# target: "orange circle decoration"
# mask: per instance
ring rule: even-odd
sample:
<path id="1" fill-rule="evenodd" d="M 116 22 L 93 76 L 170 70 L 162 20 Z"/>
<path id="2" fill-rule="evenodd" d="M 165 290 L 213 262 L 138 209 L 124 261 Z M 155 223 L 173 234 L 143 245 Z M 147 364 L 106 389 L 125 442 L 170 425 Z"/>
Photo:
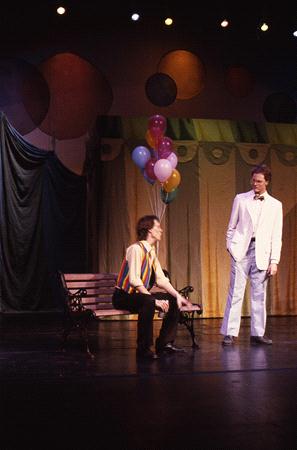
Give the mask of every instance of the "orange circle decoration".
<path id="1" fill-rule="evenodd" d="M 167 74 L 175 81 L 177 88 L 177 92 L 176 99 L 190 99 L 197 95 L 203 90 L 205 83 L 205 69 L 203 64 L 197 56 L 189 51 L 181 50 L 177 50 L 170 52 L 163 56 L 158 66 L 158 71 Z"/>
<path id="2" fill-rule="evenodd" d="M 250 72 L 243 66 L 230 66 L 227 70 L 225 76 L 225 83 L 226 87 L 231 94 L 235 97 L 242 98 L 248 96 L 253 89 L 254 81 L 253 83 L 253 78 Z"/>
<path id="3" fill-rule="evenodd" d="M 48 113 L 40 127 L 42 131 L 58 139 L 71 139 L 80 137 L 87 132 L 96 120 L 97 116 L 106 114 L 111 106 L 113 98 L 111 87 L 103 75 L 95 67 L 85 60 L 74 54 L 70 53 L 60 53 L 50 58 L 40 65 L 40 70 L 49 85 L 51 98 Z"/>

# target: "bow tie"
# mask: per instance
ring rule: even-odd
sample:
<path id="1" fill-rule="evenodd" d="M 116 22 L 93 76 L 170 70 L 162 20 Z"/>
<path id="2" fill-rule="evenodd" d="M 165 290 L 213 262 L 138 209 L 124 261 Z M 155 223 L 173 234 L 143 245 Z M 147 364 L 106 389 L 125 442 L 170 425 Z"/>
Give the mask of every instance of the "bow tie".
<path id="1" fill-rule="evenodd" d="M 260 196 L 256 195 L 254 196 L 254 200 L 258 200 L 263 201 L 264 200 L 264 196 Z"/>

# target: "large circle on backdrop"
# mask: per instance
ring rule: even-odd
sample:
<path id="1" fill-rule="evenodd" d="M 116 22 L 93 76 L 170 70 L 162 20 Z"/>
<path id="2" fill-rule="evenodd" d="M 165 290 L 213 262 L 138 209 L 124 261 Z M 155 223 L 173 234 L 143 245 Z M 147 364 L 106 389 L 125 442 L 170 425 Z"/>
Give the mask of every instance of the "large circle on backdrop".
<path id="1" fill-rule="evenodd" d="M 252 91 L 254 86 L 254 82 L 253 77 L 247 68 L 241 65 L 236 66 L 232 66 L 228 67 L 225 73 L 225 84 L 228 91 L 235 97 L 242 98 L 248 96 Z"/>
<path id="2" fill-rule="evenodd" d="M 291 98 L 288 94 L 282 92 L 278 92 L 269 95 L 265 100 L 263 106 L 263 113 L 267 122 L 295 123 L 297 113 L 297 109 L 295 100 Z"/>
<path id="3" fill-rule="evenodd" d="M 176 98 L 177 92 L 177 87 L 175 81 L 168 75 L 164 73 L 159 73 L 152 74 L 147 80 L 145 86 L 145 90 L 147 97 L 151 103 L 157 106 L 168 106 L 174 102 Z"/>
<path id="4" fill-rule="evenodd" d="M 248 69 L 241 65 L 236 66 L 232 66 L 227 69 L 225 73 L 225 83 L 226 87 L 231 94 L 235 97 L 241 98 L 246 97 L 251 93 L 254 87 L 254 80 L 252 75 Z"/>
<path id="5" fill-rule="evenodd" d="M 177 92 L 176 99 L 189 99 L 199 94 L 203 90 L 205 83 L 205 68 L 198 56 L 191 52 L 184 50 L 175 50 L 164 55 L 161 59 L 158 65 L 158 71 L 167 74 L 175 81 L 177 88 Z"/>
<path id="6" fill-rule="evenodd" d="M 47 113 L 49 107 L 50 97 L 49 89 L 46 81 L 38 69 L 33 65 L 21 59 L 15 58 L 4 58 L 0 60 L 0 108 L 6 115 L 9 121 L 18 132 L 23 135 L 29 133 L 41 124 Z"/>
<path id="7" fill-rule="evenodd" d="M 71 139 L 79 137 L 86 133 L 94 123 L 98 115 L 103 115 L 107 113 L 111 106 L 113 99 L 113 95 L 112 90 L 108 82 L 102 73 L 90 63 L 77 55 L 70 53 L 61 53 L 53 56 L 45 61 L 40 65 L 40 69 L 46 80 L 50 88 L 51 99 L 49 109 L 44 121 L 39 125 L 42 131 L 59 139 Z"/>

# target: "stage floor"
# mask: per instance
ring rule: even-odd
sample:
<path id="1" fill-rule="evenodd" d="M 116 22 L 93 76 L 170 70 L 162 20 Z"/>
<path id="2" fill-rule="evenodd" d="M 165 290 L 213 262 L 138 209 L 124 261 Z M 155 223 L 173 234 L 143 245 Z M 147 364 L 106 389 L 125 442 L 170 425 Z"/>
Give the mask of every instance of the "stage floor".
<path id="1" fill-rule="evenodd" d="M 136 321 L 105 321 L 93 323 L 90 329 L 90 345 L 96 357 L 92 360 L 85 354 L 77 335 L 71 334 L 66 353 L 61 350 L 61 322 L 57 317 L 47 315 L 23 316 L 1 318 L 0 367 L 1 423 L 0 448 L 4 450 L 21 448 L 88 449 L 121 449 L 126 450 L 217 449 L 224 450 L 256 449 L 295 450 L 297 442 L 297 317 L 269 317 L 267 323 L 267 335 L 273 339 L 273 346 L 251 346 L 249 342 L 249 318 L 243 319 L 239 338 L 233 347 L 221 347 L 220 319 L 197 319 L 194 324 L 201 349 L 193 350 L 188 332 L 183 326 L 179 326 L 176 344 L 185 348 L 185 353 L 167 356 L 151 362 L 137 362 L 135 357 L 136 341 Z M 157 337 L 161 321 L 154 321 L 154 330 Z"/>

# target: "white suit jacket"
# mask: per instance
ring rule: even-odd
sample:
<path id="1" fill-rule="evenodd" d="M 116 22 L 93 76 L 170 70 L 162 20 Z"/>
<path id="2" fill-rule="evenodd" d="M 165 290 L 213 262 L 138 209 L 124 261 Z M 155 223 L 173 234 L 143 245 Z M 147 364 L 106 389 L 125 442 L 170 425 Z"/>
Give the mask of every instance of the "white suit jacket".
<path id="1" fill-rule="evenodd" d="M 256 263 L 259 270 L 266 270 L 271 262 L 278 263 L 280 259 L 281 248 L 282 244 L 282 226 L 283 220 L 282 203 L 266 193 L 267 196 L 263 202 L 261 215 L 258 224 L 255 237 L 255 247 Z M 226 235 L 227 249 L 236 261 L 241 261 L 246 254 L 253 234 L 253 227 L 251 211 L 254 194 L 253 190 L 236 195 L 233 204 L 232 211 Z"/>

